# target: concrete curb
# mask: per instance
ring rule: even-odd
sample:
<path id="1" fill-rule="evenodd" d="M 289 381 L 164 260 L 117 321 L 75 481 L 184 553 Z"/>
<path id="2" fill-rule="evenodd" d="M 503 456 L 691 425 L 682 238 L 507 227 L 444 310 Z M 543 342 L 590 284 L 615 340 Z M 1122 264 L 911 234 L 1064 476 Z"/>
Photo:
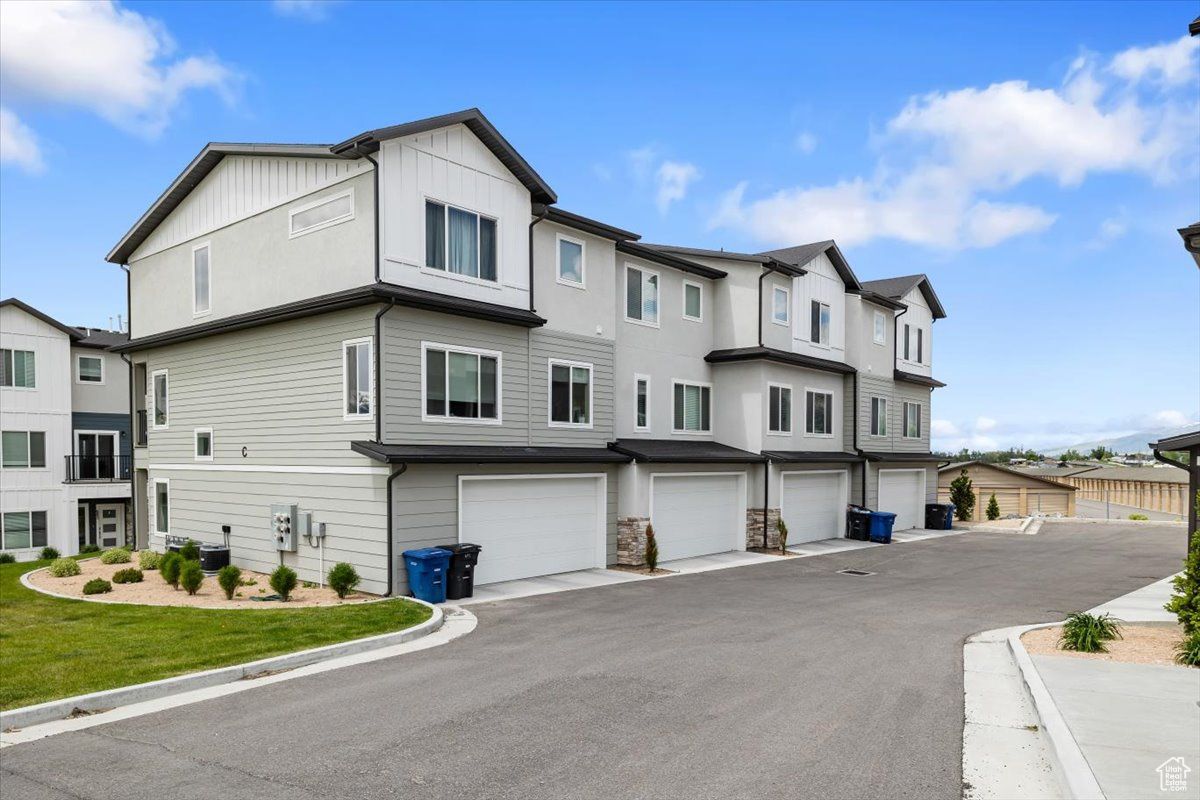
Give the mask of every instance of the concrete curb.
<path id="1" fill-rule="evenodd" d="M 1059 518 L 1045 517 L 1044 521 L 1056 523 L 1067 522 L 1072 523 L 1103 524 L 1122 524 L 1130 526 L 1161 526 L 1184 527 L 1187 523 L 1183 520 L 1174 521 L 1170 520 L 1152 520 L 1106 519 L 1078 517 L 1063 517 Z"/>
<path id="2" fill-rule="evenodd" d="M 431 608 L 432 614 L 429 620 L 401 631 L 373 636 L 234 665 L 129 686 L 61 699 L 0 712 L 0 730 L 22 728 L 66 718 L 76 711 L 95 712 L 257 677 L 262 674 L 294 669 L 324 661 L 410 642 L 436 632 L 442 627 L 445 617 L 442 609 L 420 600 L 405 598 Z"/>
<path id="3" fill-rule="evenodd" d="M 1091 768 L 1020 639 L 1025 632 L 1061 625 L 1062 621 L 1011 628 L 1007 637 L 1008 647 L 1017 665 L 1046 737 L 1053 766 L 1067 797 L 1077 800 L 1105 800 L 1105 796 Z"/>

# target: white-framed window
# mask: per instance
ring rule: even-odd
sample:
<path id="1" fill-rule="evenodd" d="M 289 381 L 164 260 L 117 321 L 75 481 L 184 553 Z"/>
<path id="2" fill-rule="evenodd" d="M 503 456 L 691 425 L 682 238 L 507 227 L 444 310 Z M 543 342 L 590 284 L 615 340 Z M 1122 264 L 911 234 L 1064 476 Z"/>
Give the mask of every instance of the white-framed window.
<path id="1" fill-rule="evenodd" d="M 769 404 L 769 425 L 768 429 L 770 433 L 787 434 L 792 433 L 792 390 L 789 385 L 773 384 L 768 384 Z"/>
<path id="2" fill-rule="evenodd" d="M 499 352 L 422 342 L 422 369 L 423 375 L 422 416 L 425 421 L 434 421 L 498 424 L 502 418 L 501 396 L 502 376 L 502 358 Z"/>
<path id="3" fill-rule="evenodd" d="M 682 284 L 683 298 L 683 318 L 690 321 L 701 322 L 703 318 L 703 287 L 698 283 L 684 279 Z"/>
<path id="4" fill-rule="evenodd" d="M 918 327 L 916 330 L 916 361 L 919 365 L 924 363 L 923 329 Z"/>
<path id="5" fill-rule="evenodd" d="M 163 478 L 156 478 L 152 480 L 153 485 L 154 529 L 156 534 L 165 535 L 170 534 L 170 511 L 169 488 L 169 479 Z"/>
<path id="6" fill-rule="evenodd" d="M 810 315 L 810 342 L 822 345 L 828 345 L 830 340 L 830 325 L 831 315 L 830 306 L 817 300 L 812 300 Z"/>
<path id="7" fill-rule="evenodd" d="M 878 397 L 871 397 L 870 435 L 875 436 L 887 436 L 888 420 L 888 404 L 886 398 Z"/>
<path id="8" fill-rule="evenodd" d="M 0 549 L 10 551 L 45 547 L 47 543 L 47 511 L 34 511 L 6 512 L 2 514 L 2 541 L 0 541 Z"/>
<path id="9" fill-rule="evenodd" d="M 370 336 L 356 339 L 343 341 L 343 378 L 344 394 L 342 404 L 343 415 L 345 420 L 360 420 L 373 418 L 374 375 L 373 342 Z"/>
<path id="10" fill-rule="evenodd" d="M 834 397 L 832 393 L 810 390 L 806 390 L 806 416 L 805 431 L 807 435 L 820 436 L 833 436 L 834 410 Z"/>
<path id="11" fill-rule="evenodd" d="M 788 288 L 775 286 L 772 292 L 772 322 L 782 325 L 788 325 L 790 321 L 790 292 Z"/>
<path id="12" fill-rule="evenodd" d="M 905 402 L 903 403 L 904 419 L 904 438 L 921 438 L 921 404 Z"/>
<path id="13" fill-rule="evenodd" d="M 355 216 L 354 190 L 351 188 L 336 194 L 324 197 L 289 211 L 289 238 L 297 237 L 352 220 Z"/>
<path id="14" fill-rule="evenodd" d="M 593 364 L 587 363 L 548 359 L 549 377 L 549 419 L 548 423 L 550 427 L 567 427 L 592 428 L 592 382 Z"/>
<path id="15" fill-rule="evenodd" d="M 426 200 L 426 220 L 425 231 L 426 267 L 491 283 L 497 282 L 498 228 L 496 220 L 471 211 L 433 200 Z"/>
<path id="16" fill-rule="evenodd" d="M 903 358 L 906 362 L 910 360 L 910 349 L 911 327 L 909 324 L 905 324 L 903 330 Z"/>
<path id="17" fill-rule="evenodd" d="M 644 268 L 627 265 L 625 270 L 626 284 L 626 320 L 657 327 L 659 323 L 659 274 Z"/>
<path id="18" fill-rule="evenodd" d="M 197 317 L 206 315 L 211 312 L 211 248 L 209 243 L 205 242 L 194 247 L 192 251 L 193 271 L 193 315 Z"/>
<path id="19" fill-rule="evenodd" d="M 558 233 L 556 251 L 557 263 L 556 276 L 559 283 L 583 289 L 585 285 L 585 242 Z"/>
<path id="20" fill-rule="evenodd" d="M 36 388 L 36 357 L 34 351 L 4 349 L 0 351 L 0 386 L 16 388 Z"/>
<path id="21" fill-rule="evenodd" d="M 873 340 L 876 345 L 886 345 L 886 321 L 884 313 L 880 311 L 874 311 L 873 334 Z"/>
<path id="22" fill-rule="evenodd" d="M 169 412 L 168 408 L 169 382 L 168 370 L 157 370 L 152 373 L 152 386 L 151 401 L 152 405 L 151 424 L 152 429 L 166 429 L 169 425 Z"/>
<path id="23" fill-rule="evenodd" d="M 711 429 L 711 384 L 673 381 L 673 431 L 677 433 L 709 433 Z"/>
<path id="24" fill-rule="evenodd" d="M 104 357 L 99 355 L 86 355 L 78 354 L 76 358 L 75 382 L 79 384 L 85 384 L 104 385 L 105 381 L 104 366 Z"/>
<path id="25" fill-rule="evenodd" d="M 635 375 L 635 429 L 641 431 L 648 431 L 651 426 L 650 412 L 651 408 L 651 386 L 650 377 L 646 375 Z"/>
<path id="26" fill-rule="evenodd" d="M 46 468 L 46 459 L 45 432 L 37 431 L 2 431 L 0 435 L 0 466 L 5 469 Z"/>
<path id="27" fill-rule="evenodd" d="M 213 461 L 214 455 L 214 451 L 213 432 L 212 428 L 196 428 L 194 431 L 194 459 L 197 461 Z"/>

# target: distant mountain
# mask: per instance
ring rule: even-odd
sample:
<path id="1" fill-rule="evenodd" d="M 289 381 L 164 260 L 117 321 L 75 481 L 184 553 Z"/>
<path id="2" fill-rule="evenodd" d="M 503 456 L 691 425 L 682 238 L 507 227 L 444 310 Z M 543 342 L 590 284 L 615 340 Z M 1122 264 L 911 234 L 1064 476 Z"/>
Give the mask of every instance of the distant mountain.
<path id="1" fill-rule="evenodd" d="M 1150 453 L 1148 443 L 1173 436 L 1190 432 L 1197 429 L 1196 423 L 1187 426 L 1138 432 L 1121 437 L 1080 443 L 1073 445 L 1045 451 L 1045 455 L 1054 456 L 1071 449 L 1085 455 L 1094 448 L 1102 446 L 1119 454 L 1142 453 Z"/>

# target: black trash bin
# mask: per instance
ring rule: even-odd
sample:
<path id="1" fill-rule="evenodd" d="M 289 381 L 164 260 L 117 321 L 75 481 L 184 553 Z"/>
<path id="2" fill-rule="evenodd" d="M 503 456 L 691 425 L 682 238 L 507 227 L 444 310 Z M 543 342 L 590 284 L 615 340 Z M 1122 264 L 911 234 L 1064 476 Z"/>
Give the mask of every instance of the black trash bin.
<path id="1" fill-rule="evenodd" d="M 924 527 L 928 530 L 942 530 L 949 529 L 950 525 L 947 524 L 950 513 L 950 508 L 948 504 L 933 503 L 925 505 L 925 522 Z"/>
<path id="2" fill-rule="evenodd" d="M 847 508 L 846 538 L 864 541 L 870 540 L 870 510 L 862 507 L 852 505 Z"/>
<path id="3" fill-rule="evenodd" d="M 454 600 L 473 597 L 473 575 L 482 547 L 476 544 L 468 543 L 438 545 L 439 549 L 449 550 L 452 554 L 447 579 L 446 600 Z"/>

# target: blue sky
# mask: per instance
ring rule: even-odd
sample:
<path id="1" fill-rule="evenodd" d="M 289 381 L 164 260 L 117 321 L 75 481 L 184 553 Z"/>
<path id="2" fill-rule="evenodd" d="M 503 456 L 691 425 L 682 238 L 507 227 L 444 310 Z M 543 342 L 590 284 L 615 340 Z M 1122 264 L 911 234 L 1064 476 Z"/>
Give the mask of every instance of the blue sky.
<path id="1" fill-rule="evenodd" d="M 1174 230 L 1200 218 L 1200 42 L 1185 35 L 1197 3 L 811 4 L 471 4 L 458 6 L 348 2 L 4 4 L 0 12 L 0 295 L 17 296 L 70 323 L 102 325 L 124 309 L 124 274 L 102 256 L 207 141 L 335 142 L 367 129 L 478 105 L 558 192 L 562 207 L 642 233 L 645 240 L 752 251 L 834 237 L 862 279 L 921 272 L 929 274 L 950 315 L 934 329 L 934 374 L 950 385 L 934 397 L 934 447 L 1051 446 L 1200 419 L 1200 275 Z"/>

